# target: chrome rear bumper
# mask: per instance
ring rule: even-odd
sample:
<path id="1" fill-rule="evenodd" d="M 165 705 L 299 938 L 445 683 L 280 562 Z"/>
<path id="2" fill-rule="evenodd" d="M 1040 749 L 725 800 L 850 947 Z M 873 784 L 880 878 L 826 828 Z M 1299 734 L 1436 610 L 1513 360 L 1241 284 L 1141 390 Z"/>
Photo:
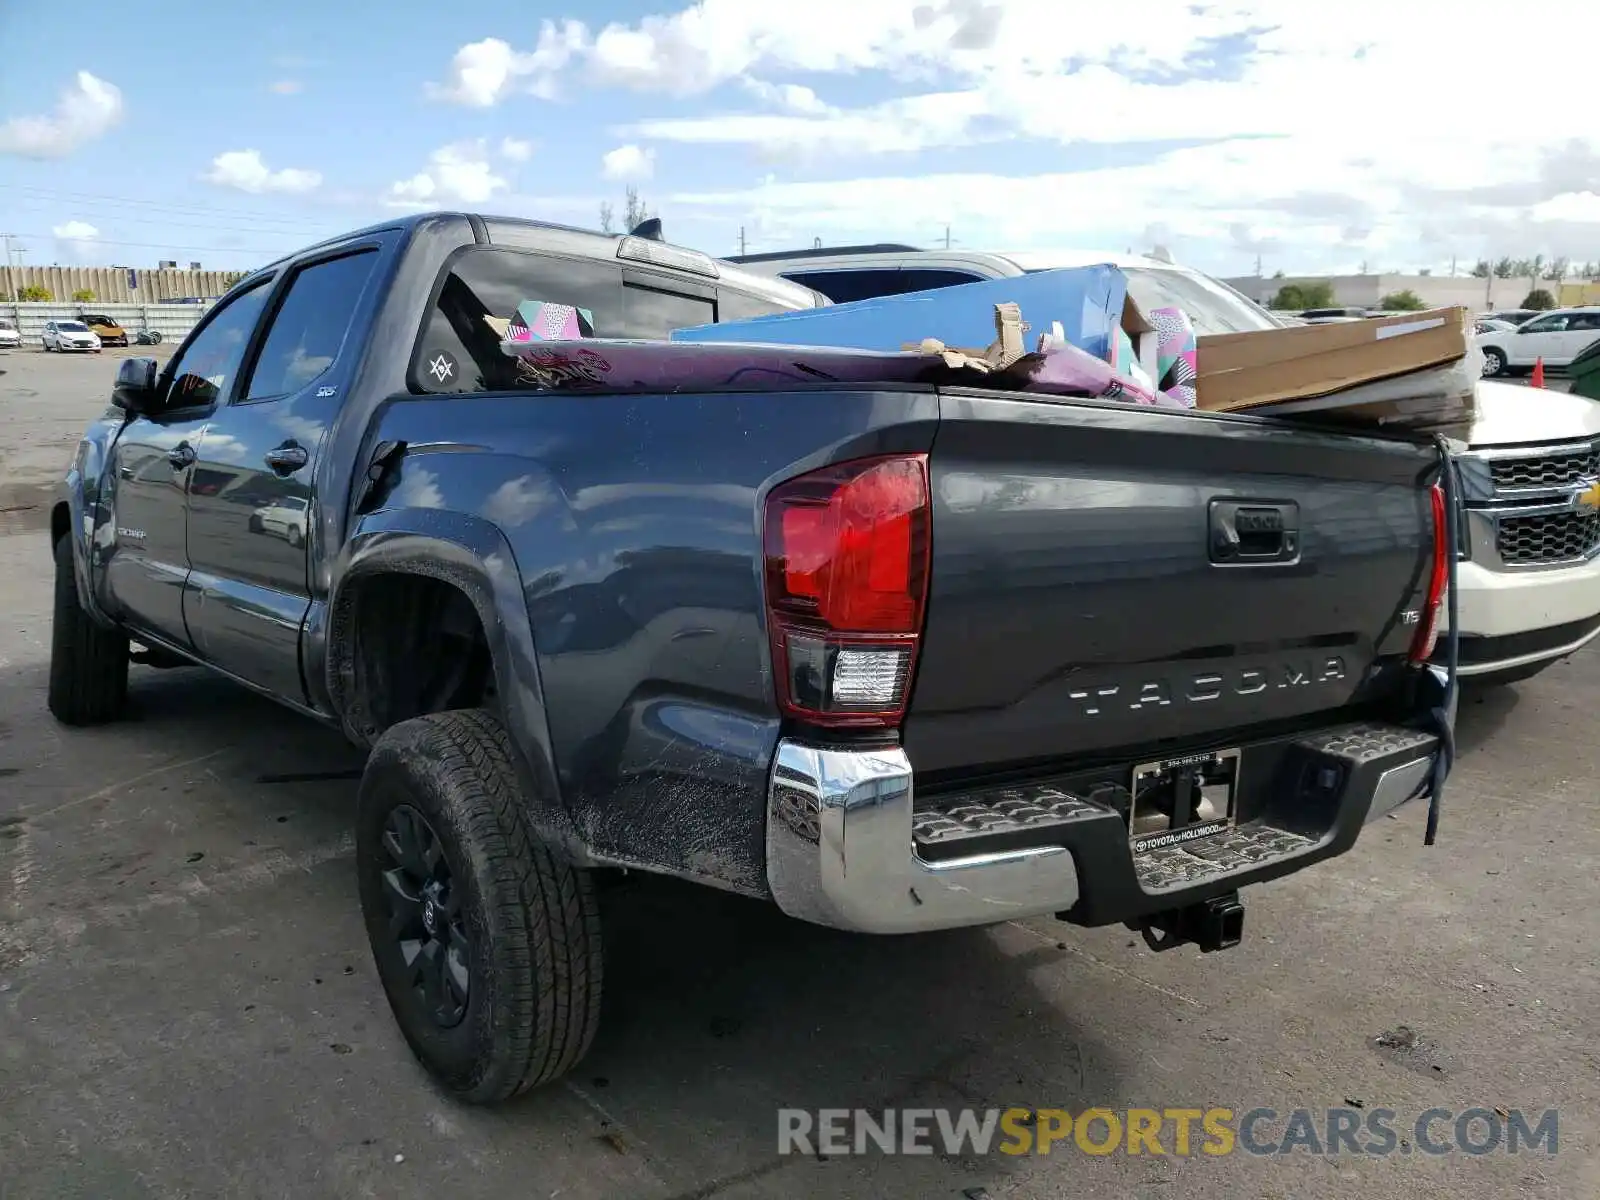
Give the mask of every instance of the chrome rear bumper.
<path id="1" fill-rule="evenodd" d="M 1388 726 L 1354 725 L 1302 740 L 1293 747 L 1311 766 L 1335 766 L 1339 783 L 1303 794 L 1308 814 L 1303 822 L 1291 816 L 1302 792 L 1274 799 L 1273 820 L 1252 821 L 1212 840 L 1134 859 L 1123 816 L 1110 808 L 1080 800 L 1078 814 L 1056 822 L 1032 844 L 930 862 L 919 855 L 914 830 L 913 770 L 904 750 L 823 748 L 788 739 L 779 743 L 769 782 L 766 847 L 768 885 L 782 912 L 809 922 L 858 932 L 903 933 L 992 924 L 1051 912 L 1087 925 L 1121 921 L 1297 870 L 1350 848 L 1362 826 L 1427 793 L 1437 748 L 1434 736 Z"/>

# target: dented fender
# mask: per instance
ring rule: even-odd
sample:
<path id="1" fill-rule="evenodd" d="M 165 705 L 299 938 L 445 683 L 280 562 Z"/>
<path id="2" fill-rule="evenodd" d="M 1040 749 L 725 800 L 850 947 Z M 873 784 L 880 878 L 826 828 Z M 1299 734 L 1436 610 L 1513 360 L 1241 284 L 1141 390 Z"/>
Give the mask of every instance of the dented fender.
<path id="1" fill-rule="evenodd" d="M 375 574 L 409 574 L 440 580 L 460 588 L 476 610 L 489 646 L 503 716 L 520 768 L 526 775 L 524 792 L 540 836 L 566 849 L 575 861 L 587 856 L 569 830 L 555 770 L 543 690 L 518 568 L 509 544 L 498 527 L 480 517 L 446 510 L 397 508 L 379 511 L 360 518 L 333 566 L 334 590 L 307 626 L 305 646 L 307 676 L 322 681 L 329 710 L 340 719 L 352 740 L 365 741 L 351 717 L 353 631 L 349 626 L 354 585 Z"/>

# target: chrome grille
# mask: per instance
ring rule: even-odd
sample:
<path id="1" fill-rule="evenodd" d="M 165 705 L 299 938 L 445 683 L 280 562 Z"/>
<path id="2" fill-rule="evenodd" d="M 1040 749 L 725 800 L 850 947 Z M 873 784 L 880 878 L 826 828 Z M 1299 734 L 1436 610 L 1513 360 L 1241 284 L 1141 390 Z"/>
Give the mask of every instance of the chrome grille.
<path id="1" fill-rule="evenodd" d="M 1600 546 L 1600 512 L 1571 512 L 1541 515 L 1501 518 L 1498 523 L 1497 548 L 1502 562 L 1508 565 L 1546 564 L 1585 559 Z"/>
<path id="2" fill-rule="evenodd" d="M 1586 450 L 1569 450 L 1562 453 L 1525 457 L 1497 459 L 1491 462 L 1492 481 L 1497 491 L 1529 489 L 1566 486 L 1600 477 L 1600 446 L 1591 446 Z"/>

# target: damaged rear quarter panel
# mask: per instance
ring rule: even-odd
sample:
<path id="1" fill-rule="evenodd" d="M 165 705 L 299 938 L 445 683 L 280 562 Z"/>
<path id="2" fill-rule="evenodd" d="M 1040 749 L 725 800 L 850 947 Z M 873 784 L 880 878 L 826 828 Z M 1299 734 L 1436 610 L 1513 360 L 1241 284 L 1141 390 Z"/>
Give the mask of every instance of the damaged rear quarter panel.
<path id="1" fill-rule="evenodd" d="M 514 733 L 525 756 L 540 753 L 539 714 L 561 805 L 576 839 L 597 859 L 685 876 L 753 895 L 764 895 L 764 818 L 767 774 L 781 724 L 773 699 L 762 605 L 760 503 L 773 483 L 828 462 L 871 454 L 929 449 L 936 422 L 936 400 L 930 391 L 820 391 L 689 395 L 496 394 L 410 399 L 389 406 L 371 440 L 403 440 L 409 445 L 393 490 L 359 528 L 402 522 L 417 535 L 460 525 L 494 530 L 505 554 L 482 552 L 482 577 L 499 576 L 493 589 L 497 609 L 519 593 L 521 613 L 500 613 L 504 650 L 496 649 L 496 675 L 525 701 Z"/>

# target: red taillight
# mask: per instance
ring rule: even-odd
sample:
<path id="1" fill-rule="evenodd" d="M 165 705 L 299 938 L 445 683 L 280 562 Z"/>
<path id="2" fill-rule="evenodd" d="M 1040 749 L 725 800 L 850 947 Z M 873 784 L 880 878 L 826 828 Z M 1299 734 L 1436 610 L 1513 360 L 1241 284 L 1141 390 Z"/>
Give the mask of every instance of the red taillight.
<path id="1" fill-rule="evenodd" d="M 823 726 L 894 726 L 904 715 L 923 621 L 929 572 L 931 511 L 925 454 L 859 460 L 823 468 L 778 485 L 768 496 L 765 514 L 766 590 L 778 700 L 786 714 Z"/>
<path id="2" fill-rule="evenodd" d="M 1430 493 L 1433 534 L 1433 553 L 1426 600 L 1408 658 L 1413 664 L 1422 665 L 1431 658 L 1436 645 L 1448 581 L 1448 558 L 1449 552 L 1445 494 L 1442 485 L 1434 484 Z"/>

